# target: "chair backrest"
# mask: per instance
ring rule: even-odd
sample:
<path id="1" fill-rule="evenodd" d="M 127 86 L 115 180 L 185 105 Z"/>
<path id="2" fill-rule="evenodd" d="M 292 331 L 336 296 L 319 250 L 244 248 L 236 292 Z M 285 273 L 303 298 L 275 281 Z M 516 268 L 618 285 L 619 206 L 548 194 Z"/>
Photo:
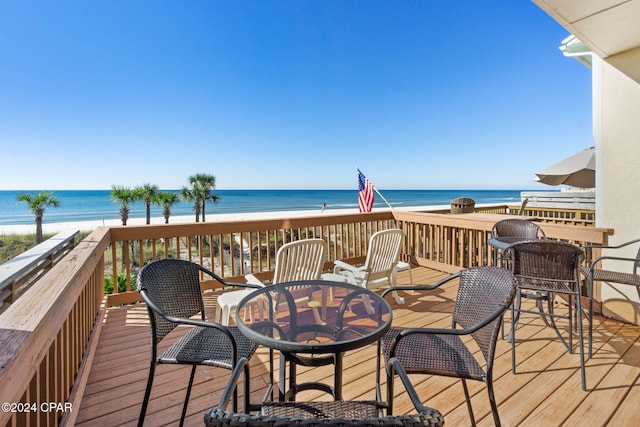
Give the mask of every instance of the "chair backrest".
<path id="1" fill-rule="evenodd" d="M 367 275 L 367 282 L 390 277 L 399 260 L 404 234 L 403 230 L 397 229 L 389 229 L 374 233 L 370 239 L 364 269 Z"/>
<path id="2" fill-rule="evenodd" d="M 161 259 L 145 265 L 139 272 L 137 282 L 137 289 L 146 303 L 150 302 L 165 314 L 177 317 L 189 318 L 199 313 L 205 318 L 203 301 L 200 284 L 200 271 L 210 273 L 198 265 L 189 261 L 177 259 Z M 152 330 L 154 345 L 159 342 L 178 325 L 166 320 L 147 303 Z"/>
<path id="3" fill-rule="evenodd" d="M 540 288 L 557 288 L 562 282 L 577 285 L 579 280 L 578 274 L 580 262 L 584 256 L 582 249 L 570 243 L 552 240 L 536 240 L 517 243 L 510 247 L 513 273 L 517 280 L 527 280 L 527 287 Z M 558 291 L 566 290 L 564 287 Z"/>
<path id="4" fill-rule="evenodd" d="M 471 334 L 482 352 L 488 364 L 491 366 L 499 333 L 503 313 L 510 305 L 514 297 L 516 283 L 513 275 L 509 270 L 493 266 L 482 266 L 461 270 L 458 291 L 453 314 L 453 325 L 457 324 L 464 328 L 469 328 L 480 323 L 494 314 L 494 319 L 485 326 Z"/>
<path id="5" fill-rule="evenodd" d="M 526 212 L 526 207 L 528 203 L 529 198 L 527 196 L 522 202 L 518 212 L 519 217 L 520 216 L 524 216 Z"/>
<path id="6" fill-rule="evenodd" d="M 316 238 L 312 239 L 304 239 L 288 243 L 280 247 L 276 255 L 276 263 L 273 284 L 292 281 L 320 279 L 323 267 L 326 260 L 326 243 L 323 239 Z"/>
<path id="7" fill-rule="evenodd" d="M 496 238 L 501 237 L 516 237 L 525 240 L 546 239 L 546 235 L 540 226 L 534 222 L 526 219 L 512 218 L 514 219 L 507 219 L 496 222 L 492 229 L 492 237 Z"/>

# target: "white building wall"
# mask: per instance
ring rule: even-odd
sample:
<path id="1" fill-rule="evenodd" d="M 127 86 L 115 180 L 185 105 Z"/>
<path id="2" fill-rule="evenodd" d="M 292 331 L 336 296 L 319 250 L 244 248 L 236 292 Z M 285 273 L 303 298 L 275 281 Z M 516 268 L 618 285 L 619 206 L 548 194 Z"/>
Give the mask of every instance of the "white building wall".
<path id="1" fill-rule="evenodd" d="M 600 227 L 613 228 L 614 234 L 609 237 L 609 245 L 616 245 L 640 237 L 640 85 L 620 71 L 595 56 L 593 71 L 594 86 L 593 90 L 594 136 L 598 153 L 596 168 L 596 225 Z M 604 315 L 635 323 L 640 325 L 640 304 L 637 288 L 626 285 L 613 285 L 603 284 L 601 291 Z M 630 263 L 622 264 L 611 261 L 604 268 L 632 272 Z M 623 256 L 634 258 L 638 250 L 638 245 L 624 250 Z M 617 251 L 615 255 L 620 256 L 621 252 Z"/>

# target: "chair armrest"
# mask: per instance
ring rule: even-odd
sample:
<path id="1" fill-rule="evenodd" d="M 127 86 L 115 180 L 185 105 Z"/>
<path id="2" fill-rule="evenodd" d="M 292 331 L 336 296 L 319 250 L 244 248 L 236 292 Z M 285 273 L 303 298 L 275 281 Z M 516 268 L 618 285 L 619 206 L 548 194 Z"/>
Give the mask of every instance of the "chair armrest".
<path id="1" fill-rule="evenodd" d="M 233 355 L 237 354 L 236 347 L 237 347 L 234 336 L 227 327 L 221 324 L 204 320 L 171 316 L 166 313 L 151 301 L 146 294 L 146 290 L 142 288 L 139 292 L 145 302 L 150 309 L 166 320 L 173 323 L 210 328 L 214 328 L 219 330 L 227 336 L 231 342 L 233 347 Z"/>
<path id="2" fill-rule="evenodd" d="M 229 282 L 210 270 L 201 266 L 197 267 L 204 273 L 208 275 L 225 286 L 230 287 L 256 288 L 260 288 L 264 286 L 261 282 L 259 283 L 249 283 Z"/>
<path id="3" fill-rule="evenodd" d="M 400 378 L 411 401 L 415 408 L 419 412 L 428 413 L 434 410 L 424 405 L 421 400 L 411 382 L 404 368 L 398 359 L 394 357 L 389 359 L 387 366 L 387 371 L 390 372 L 395 371 Z"/>
<path id="4" fill-rule="evenodd" d="M 448 276 L 445 278 L 432 285 L 419 285 L 397 286 L 391 287 L 384 290 L 381 295 L 384 298 L 388 294 L 395 291 L 426 291 L 435 289 L 452 280 L 460 276 L 460 273 L 455 273 L 455 274 Z"/>
<path id="5" fill-rule="evenodd" d="M 584 249 L 588 248 L 609 249 L 617 249 L 636 243 L 640 242 L 640 238 L 629 241 L 625 242 L 624 242 L 618 245 L 613 246 L 609 245 L 587 245 L 581 247 Z"/>
<path id="6" fill-rule="evenodd" d="M 246 287 L 258 288 L 262 288 L 265 286 L 263 282 L 254 275 L 252 274 L 248 274 L 244 276 L 247 281 Z"/>
<path id="7" fill-rule="evenodd" d="M 640 258 L 628 258 L 624 257 L 606 256 L 601 256 L 591 261 L 590 266 L 590 271 L 594 270 L 597 263 L 599 263 L 604 260 L 612 260 L 630 262 L 640 262 Z"/>
<path id="8" fill-rule="evenodd" d="M 445 335 L 451 335 L 462 336 L 471 334 L 484 327 L 495 320 L 498 317 L 502 315 L 511 303 L 511 300 L 507 305 L 502 306 L 480 322 L 468 328 L 463 329 L 447 328 L 409 328 L 401 330 L 395 337 L 391 345 L 389 353 L 392 357 L 395 353 L 395 349 L 401 340 L 407 336 L 413 334 Z"/>
<path id="9" fill-rule="evenodd" d="M 364 267 L 357 267 L 340 260 L 335 260 L 334 263 L 335 264 L 334 271 L 335 272 L 342 270 L 346 270 L 348 271 L 355 272 L 362 271 Z"/>

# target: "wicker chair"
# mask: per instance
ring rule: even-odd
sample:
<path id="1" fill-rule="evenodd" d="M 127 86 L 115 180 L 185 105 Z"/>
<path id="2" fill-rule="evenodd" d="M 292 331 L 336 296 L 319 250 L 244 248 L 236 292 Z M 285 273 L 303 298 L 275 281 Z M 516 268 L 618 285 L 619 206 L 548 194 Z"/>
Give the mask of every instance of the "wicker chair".
<path id="1" fill-rule="evenodd" d="M 516 218 L 500 220 L 494 224 L 491 231 L 491 238 L 511 244 L 520 241 L 524 241 L 540 239 L 546 239 L 545 233 L 539 225 L 529 220 Z M 494 264 L 499 264 L 508 268 L 507 263 L 509 259 L 508 255 L 496 249 L 494 252 Z"/>
<path id="2" fill-rule="evenodd" d="M 430 286 L 399 287 L 394 289 L 417 290 L 431 290 L 450 282 L 454 279 L 459 279 L 458 292 L 453 312 L 451 329 L 429 328 L 392 329 L 381 339 L 381 352 L 386 360 L 398 359 L 407 373 L 418 373 L 461 378 L 472 426 L 475 422 L 466 380 L 478 380 L 486 383 L 495 426 L 501 425 L 493 389 L 493 365 L 495 349 L 504 313 L 513 301 L 515 290 L 515 281 L 511 271 L 493 266 L 467 268 Z M 398 372 L 395 366 L 387 363 L 387 394 L 389 413 L 393 413 L 394 375 Z M 465 343 L 467 336 L 471 336 L 480 348 L 482 360 L 478 360 Z M 383 295 L 394 290 L 390 287 Z M 457 324 L 463 329 L 456 329 Z"/>
<path id="3" fill-rule="evenodd" d="M 569 352 L 573 352 L 572 338 L 574 316 L 577 318 L 582 385 L 582 389 L 586 390 L 585 364 L 582 319 L 584 312 L 581 301 L 581 285 L 579 275 L 579 266 L 584 255 L 582 250 L 576 246 L 568 243 L 550 240 L 537 240 L 518 243 L 510 247 L 512 270 L 517 282 L 516 297 L 512 310 L 512 328 L 511 332 L 512 350 L 512 372 L 516 373 L 515 333 L 521 312 L 540 315 L 549 320 L 556 333 Z M 547 301 L 548 310 L 535 311 L 523 309 L 520 304 L 523 297 Z M 556 313 L 554 309 L 554 298 L 555 294 L 565 294 L 568 299 L 568 315 Z M 557 318 L 568 319 L 568 338 L 566 342 L 555 322 Z M 575 303 L 575 316 L 573 311 Z"/>
<path id="4" fill-rule="evenodd" d="M 283 427 L 306 425 L 311 426 L 329 425 L 334 427 L 351 426 L 374 427 L 387 426 L 432 427 L 441 426 L 445 423 L 442 415 L 436 410 L 425 406 L 421 403 L 404 370 L 397 359 L 392 359 L 389 363 L 398 374 L 406 387 L 410 398 L 417 412 L 411 415 L 391 416 L 382 415 L 384 405 L 374 401 L 318 401 L 306 402 L 284 401 L 267 401 L 263 403 L 259 413 L 253 414 L 238 413 L 234 411 L 226 411 L 232 393 L 237 387 L 237 382 L 244 365 L 248 362 L 242 358 L 234 370 L 217 406 L 205 412 L 204 420 L 207 427 L 259 426 L 264 427 L 278 426 Z"/>
<path id="5" fill-rule="evenodd" d="M 463 198 L 458 198 L 451 201 L 450 206 L 450 214 L 473 213 L 475 206 L 475 202 L 472 198 L 467 198 L 461 197 Z"/>
<path id="6" fill-rule="evenodd" d="M 519 238 L 523 240 L 527 240 L 546 239 L 546 235 L 540 226 L 534 222 L 526 219 L 515 218 L 511 219 L 507 219 L 496 222 L 493 226 L 491 233 L 492 237 L 497 238 L 510 237 Z"/>
<path id="7" fill-rule="evenodd" d="M 584 246 L 583 249 L 607 249 L 607 255 L 593 259 L 588 268 L 582 267 L 580 269 L 589 282 L 589 307 L 588 352 L 588 357 L 592 358 L 593 312 L 593 292 L 594 282 L 598 281 L 630 285 L 635 287 L 640 297 L 640 276 L 637 271 L 640 266 L 640 245 L 635 258 L 623 257 L 615 255 L 615 251 L 620 249 L 624 250 L 629 246 L 639 243 L 640 239 L 635 239 L 615 246 L 593 245 Z M 600 269 L 603 261 L 611 261 L 625 263 L 629 266 L 629 270 L 625 272 Z"/>
<path id="8" fill-rule="evenodd" d="M 192 384 L 194 379 L 196 366 L 201 365 L 215 366 L 231 370 L 241 358 L 250 358 L 258 346 L 246 338 L 234 327 L 229 327 L 206 321 L 200 285 L 200 276 L 203 272 L 226 286 L 237 284 L 226 282 L 210 271 L 192 262 L 176 259 L 163 259 L 149 263 L 142 268 L 138 276 L 138 290 L 147 306 L 151 328 L 151 358 L 148 379 L 139 419 L 138 426 L 143 425 L 157 364 L 185 364 L 192 365 L 191 373 L 182 411 L 180 426 L 184 421 Z M 195 326 L 158 357 L 158 344 L 173 330 L 180 325 Z M 246 364 L 245 375 L 245 405 L 249 407 L 249 370 Z M 234 393 L 234 407 L 237 407 L 237 394 Z M 202 320 L 193 318 L 199 312 Z"/>

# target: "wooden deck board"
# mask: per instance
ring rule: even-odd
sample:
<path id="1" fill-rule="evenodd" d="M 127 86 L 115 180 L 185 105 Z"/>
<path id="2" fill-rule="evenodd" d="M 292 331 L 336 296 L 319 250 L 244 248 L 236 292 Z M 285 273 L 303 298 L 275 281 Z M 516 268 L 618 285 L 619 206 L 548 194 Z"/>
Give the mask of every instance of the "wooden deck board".
<path id="1" fill-rule="evenodd" d="M 581 390 L 578 353 L 569 354 L 551 329 L 546 327 L 539 316 L 523 314 L 516 335 L 517 375 L 511 373 L 511 344 L 502 339 L 498 343 L 494 372 L 494 386 L 502 422 L 504 426 L 527 425 L 564 426 L 585 425 L 634 425 L 638 423 L 637 403 L 640 398 L 640 327 L 602 318 L 595 319 L 594 342 L 594 358 L 587 361 L 587 393 Z M 148 373 L 150 336 L 145 306 L 139 305 L 110 309 L 107 315 L 78 415 L 77 426 L 107 425 L 114 426 L 130 426 L 136 424 Z M 454 283 L 428 293 L 405 293 L 406 304 L 400 307 L 389 297 L 394 313 L 394 327 L 422 325 L 448 327 L 457 288 Z M 149 426 L 176 425 L 179 418 L 189 373 L 188 366 L 158 366 L 146 421 Z M 410 375 L 424 403 L 442 411 L 448 426 L 470 425 L 460 380 L 422 375 Z M 374 399 L 376 345 L 369 346 L 344 354 L 344 399 Z M 216 404 L 230 374 L 224 369 L 198 367 L 185 425 L 201 426 L 204 411 Z M 252 401 L 261 401 L 268 383 L 268 350 L 260 347 L 251 361 L 251 379 Z M 468 382 L 476 419 L 480 426 L 493 425 L 486 389 L 482 382 Z M 306 380 L 322 380 L 332 383 L 332 367 L 314 368 L 299 367 L 298 374 Z M 431 284 L 447 275 L 425 268 L 414 268 L 412 272 L 414 283 Z M 396 413 L 407 413 L 413 410 L 397 379 L 395 405 Z M 299 393 L 299 399 L 327 399 L 328 395 L 315 391 Z M 213 316 L 215 297 L 207 296 L 208 315 Z M 407 271 L 399 273 L 399 282 L 408 284 L 409 275 Z M 506 329 L 510 327 L 510 315 L 506 314 Z M 275 365 L 277 378 L 279 365 L 276 358 Z"/>

